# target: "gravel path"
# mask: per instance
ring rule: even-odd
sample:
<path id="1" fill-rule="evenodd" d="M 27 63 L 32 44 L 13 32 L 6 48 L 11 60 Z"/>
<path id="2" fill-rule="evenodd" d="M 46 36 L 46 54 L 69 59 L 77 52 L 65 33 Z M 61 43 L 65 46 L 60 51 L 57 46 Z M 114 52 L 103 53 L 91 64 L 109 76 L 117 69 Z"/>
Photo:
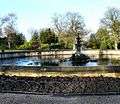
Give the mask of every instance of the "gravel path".
<path id="1" fill-rule="evenodd" d="M 120 95 L 113 95 L 97 96 L 93 95 L 95 96 L 58 96 L 42 95 L 34 95 L 30 94 L 32 95 L 25 94 L 27 95 L 23 94 L 18 94 L 4 93 L 0 93 L 0 104 L 120 104 Z"/>

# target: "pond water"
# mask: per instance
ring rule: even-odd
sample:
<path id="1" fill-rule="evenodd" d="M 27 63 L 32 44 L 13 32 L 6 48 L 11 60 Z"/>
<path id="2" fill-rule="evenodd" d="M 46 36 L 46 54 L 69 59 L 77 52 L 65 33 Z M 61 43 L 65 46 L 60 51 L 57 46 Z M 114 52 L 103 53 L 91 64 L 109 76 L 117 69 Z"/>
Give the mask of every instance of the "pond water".
<path id="1" fill-rule="evenodd" d="M 16 58 L 8 59 L 0 60 L 0 66 L 3 65 L 9 65 L 24 66 L 41 66 L 44 61 L 49 62 L 50 59 L 48 60 L 49 59 L 45 60 L 38 57 L 25 57 L 23 58 Z M 117 66 L 120 62 L 120 61 L 115 61 L 111 60 L 113 61 L 107 60 L 103 60 L 101 61 L 90 61 L 87 63 L 83 65 L 78 65 L 81 66 L 93 66 L 104 65 L 108 65 L 112 64 L 116 65 L 117 63 Z M 61 66 L 66 67 L 73 66 L 72 63 L 69 59 L 65 59 L 64 61 L 60 61 L 56 59 L 50 61 L 53 63 L 57 63 L 57 66 Z M 49 63 L 49 66 L 56 66 L 56 64 L 54 65 Z M 46 67 L 46 64 L 45 65 Z"/>

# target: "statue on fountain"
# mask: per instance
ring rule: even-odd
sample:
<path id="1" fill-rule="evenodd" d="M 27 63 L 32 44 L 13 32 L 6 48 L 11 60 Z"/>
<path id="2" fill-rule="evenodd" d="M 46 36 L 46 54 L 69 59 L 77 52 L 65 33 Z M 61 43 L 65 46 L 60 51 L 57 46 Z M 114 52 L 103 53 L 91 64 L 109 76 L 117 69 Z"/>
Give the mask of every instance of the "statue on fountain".
<path id="1" fill-rule="evenodd" d="M 71 59 L 73 66 L 85 65 L 85 64 L 89 62 L 90 58 L 86 55 L 82 53 L 81 52 L 82 40 L 79 34 L 78 34 L 76 38 L 76 42 L 75 46 L 76 50 L 75 54 L 72 55 Z"/>

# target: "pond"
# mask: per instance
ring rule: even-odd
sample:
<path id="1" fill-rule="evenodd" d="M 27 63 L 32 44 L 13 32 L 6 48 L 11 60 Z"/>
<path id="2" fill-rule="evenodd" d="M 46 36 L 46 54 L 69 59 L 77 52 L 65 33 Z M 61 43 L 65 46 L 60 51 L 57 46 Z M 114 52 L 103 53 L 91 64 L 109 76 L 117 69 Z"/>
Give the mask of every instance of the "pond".
<path id="1" fill-rule="evenodd" d="M 53 60 L 49 59 L 42 59 L 39 57 L 24 57 L 22 58 L 18 58 L 4 59 L 0 60 L 0 66 L 3 65 L 8 65 L 23 66 L 57 66 L 66 67 L 73 66 L 71 61 L 69 59 L 61 60 L 63 61 L 56 59 L 51 59 Z M 120 65 L 120 61 L 118 60 L 112 60 L 106 59 L 108 60 L 94 60 L 94 61 L 92 60 L 87 63 L 82 65 L 77 65 L 80 66 L 92 66 L 105 65 L 109 65 L 111 64 L 116 65 Z"/>

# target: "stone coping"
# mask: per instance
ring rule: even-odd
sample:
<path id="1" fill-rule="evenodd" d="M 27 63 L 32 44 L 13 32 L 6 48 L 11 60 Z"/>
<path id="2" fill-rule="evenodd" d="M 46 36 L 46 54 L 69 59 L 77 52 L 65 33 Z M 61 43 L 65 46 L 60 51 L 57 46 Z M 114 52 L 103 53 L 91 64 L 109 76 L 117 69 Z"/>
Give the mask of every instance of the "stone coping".
<path id="1" fill-rule="evenodd" d="M 30 66 L 0 66 L 0 75 L 13 76 L 31 77 L 42 77 L 40 76 L 54 77 L 58 76 L 63 77 L 71 77 L 75 76 L 82 77 L 98 77 L 102 75 L 102 76 L 107 77 L 115 77 L 120 78 L 120 66 L 98 66 L 84 67 L 80 66 L 82 67 L 75 66 L 77 67 L 62 67 L 52 66 L 46 67 Z"/>
<path id="2" fill-rule="evenodd" d="M 63 96 L 61 97 L 68 96 L 90 96 L 88 95 L 93 96 L 95 95 L 96 96 L 109 95 L 120 95 L 120 92 L 109 92 L 95 93 L 46 93 L 42 94 L 44 93 L 32 92 L 18 91 L 4 91 L 0 92 L 0 93 L 4 93 L 17 94 L 26 94 L 31 95 L 29 94 L 36 95 L 46 95 L 59 96 Z"/>
<path id="3" fill-rule="evenodd" d="M 80 72 L 84 71 L 82 72 L 89 71 L 93 71 L 91 72 L 98 71 L 106 71 L 109 72 L 107 71 L 113 72 L 117 72 L 115 71 L 120 72 L 120 66 L 110 66 L 104 65 L 106 66 L 101 65 L 97 66 L 71 66 L 73 67 L 69 66 L 71 67 L 66 67 L 52 66 L 43 66 L 45 67 L 37 66 L 22 66 L 8 65 L 1 65 L 0 68 L 0 70 L 4 71 L 7 70 L 35 70 L 53 72 L 67 72 L 65 71 L 69 72 L 67 71 L 71 72 L 72 71 L 77 72 L 81 71 Z"/>

